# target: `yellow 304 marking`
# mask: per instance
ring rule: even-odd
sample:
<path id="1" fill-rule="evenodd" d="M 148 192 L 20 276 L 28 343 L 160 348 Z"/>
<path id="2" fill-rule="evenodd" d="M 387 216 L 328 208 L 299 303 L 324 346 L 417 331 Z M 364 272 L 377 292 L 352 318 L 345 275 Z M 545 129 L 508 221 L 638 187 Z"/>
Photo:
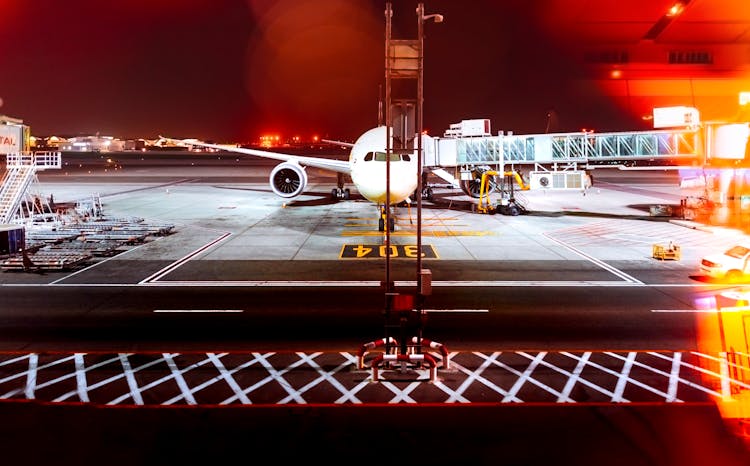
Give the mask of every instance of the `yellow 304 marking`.
<path id="1" fill-rule="evenodd" d="M 344 245 L 341 250 L 340 258 L 385 258 L 388 248 L 384 245 L 371 245 L 358 244 L 354 245 Z M 418 250 L 416 245 L 390 245 L 389 258 L 407 258 L 405 259 L 417 258 Z M 436 259 L 438 258 L 437 254 L 431 245 L 421 245 L 422 252 L 421 257 Z"/>

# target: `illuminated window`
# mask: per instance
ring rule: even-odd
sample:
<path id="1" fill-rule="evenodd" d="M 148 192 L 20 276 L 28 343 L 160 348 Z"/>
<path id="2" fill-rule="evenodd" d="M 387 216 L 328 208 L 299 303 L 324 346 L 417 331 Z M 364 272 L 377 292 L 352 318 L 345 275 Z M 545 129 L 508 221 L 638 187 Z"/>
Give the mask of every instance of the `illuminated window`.
<path id="1" fill-rule="evenodd" d="M 669 64 L 713 64 L 713 58 L 711 53 L 704 51 L 669 51 Z"/>

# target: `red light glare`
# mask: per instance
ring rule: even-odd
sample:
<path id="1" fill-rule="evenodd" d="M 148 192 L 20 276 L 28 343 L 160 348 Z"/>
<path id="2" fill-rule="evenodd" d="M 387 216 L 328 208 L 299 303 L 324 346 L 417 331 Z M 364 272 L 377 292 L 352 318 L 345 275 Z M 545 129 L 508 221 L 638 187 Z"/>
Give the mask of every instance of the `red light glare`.
<path id="1" fill-rule="evenodd" d="M 684 7 L 684 6 L 681 2 L 677 2 L 671 7 L 670 8 L 667 13 L 667 16 L 672 17 L 678 15 L 683 11 Z"/>

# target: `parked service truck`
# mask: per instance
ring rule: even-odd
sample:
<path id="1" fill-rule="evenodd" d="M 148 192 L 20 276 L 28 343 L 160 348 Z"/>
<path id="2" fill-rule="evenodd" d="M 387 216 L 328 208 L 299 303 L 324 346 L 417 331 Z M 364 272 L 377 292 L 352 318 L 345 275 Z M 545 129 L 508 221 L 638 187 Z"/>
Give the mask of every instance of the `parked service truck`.
<path id="1" fill-rule="evenodd" d="M 701 259 L 700 270 L 711 278 L 720 279 L 735 283 L 743 280 L 744 277 L 750 273 L 750 244 L 738 244 L 721 253 L 707 255 Z"/>

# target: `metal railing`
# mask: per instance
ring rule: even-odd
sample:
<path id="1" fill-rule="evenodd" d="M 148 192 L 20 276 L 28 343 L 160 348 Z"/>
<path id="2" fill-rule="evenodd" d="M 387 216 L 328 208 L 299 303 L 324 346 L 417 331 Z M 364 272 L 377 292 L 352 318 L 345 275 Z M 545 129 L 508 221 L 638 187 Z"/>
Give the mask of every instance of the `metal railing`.
<path id="1" fill-rule="evenodd" d="M 52 168 L 61 169 L 61 152 L 41 151 L 39 152 L 24 152 L 7 154 L 6 159 L 7 170 L 0 184 L 0 223 L 11 223 L 14 219 L 29 188 L 35 179 L 37 171 Z"/>

